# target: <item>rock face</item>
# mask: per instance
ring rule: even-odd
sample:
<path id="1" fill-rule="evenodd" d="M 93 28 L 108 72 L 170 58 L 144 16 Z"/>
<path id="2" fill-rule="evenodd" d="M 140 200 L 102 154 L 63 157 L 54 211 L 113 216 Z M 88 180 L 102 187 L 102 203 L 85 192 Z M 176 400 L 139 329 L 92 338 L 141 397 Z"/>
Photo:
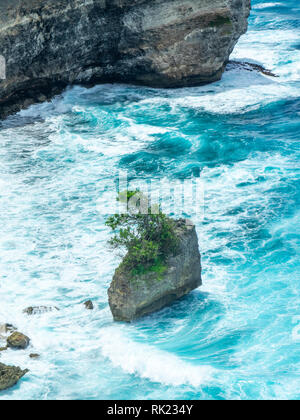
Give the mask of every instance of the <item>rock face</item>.
<path id="1" fill-rule="evenodd" d="M 141 276 L 133 277 L 130 273 L 117 269 L 108 292 L 110 307 L 115 321 L 121 321 L 130 322 L 138 318 L 163 308 L 175 300 L 185 295 L 191 291 L 202 285 L 201 274 L 201 261 L 198 244 L 198 240 L 195 227 L 192 223 L 186 220 L 177 221 L 176 232 L 179 238 L 179 249 L 177 255 L 168 259 L 165 269 L 163 273 L 150 272 Z"/>
<path id="2" fill-rule="evenodd" d="M 247 31 L 247 20 L 250 9 L 250 0 L 21 0 L 0 0 L 0 54 L 6 59 L 6 80 L 1 80 L 3 73 L 0 68 L 0 118 L 34 102 L 43 101 L 70 84 L 92 84 L 106 82 L 121 82 L 138 83 L 156 87 L 175 87 L 188 86 L 212 82 L 220 79 L 226 62 L 240 36 Z"/>
<path id="3" fill-rule="evenodd" d="M 7 366 L 1 363 L 0 364 L 0 392 L 9 388 L 17 384 L 17 383 L 25 374 L 29 372 L 27 369 L 25 370 L 20 369 L 22 368 L 11 366 Z"/>

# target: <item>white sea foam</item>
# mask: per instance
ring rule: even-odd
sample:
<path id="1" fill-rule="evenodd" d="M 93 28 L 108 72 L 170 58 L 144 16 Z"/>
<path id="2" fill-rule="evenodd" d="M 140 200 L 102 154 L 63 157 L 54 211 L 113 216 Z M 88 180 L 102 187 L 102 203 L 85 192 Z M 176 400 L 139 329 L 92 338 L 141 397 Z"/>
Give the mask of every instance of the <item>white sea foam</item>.
<path id="1" fill-rule="evenodd" d="M 139 343 L 128 338 L 122 331 L 116 327 L 110 327 L 102 330 L 101 335 L 101 348 L 102 354 L 110 360 L 114 366 L 119 367 L 127 373 L 137 375 L 142 378 L 144 378 L 167 385 L 177 386 L 186 385 L 197 387 L 210 381 L 215 371 L 211 366 L 205 366 L 193 365 L 168 352 L 160 350 L 153 346 L 147 344 Z"/>
<path id="2" fill-rule="evenodd" d="M 252 5 L 252 7 L 254 10 L 257 9 L 263 9 L 272 7 L 281 6 L 282 6 L 282 3 L 278 2 L 268 2 L 260 4 Z"/>
<path id="3" fill-rule="evenodd" d="M 197 109 L 216 114 L 236 114 L 245 113 L 285 98 L 294 98 L 298 97 L 298 92 L 291 86 L 284 86 L 277 82 L 274 82 L 260 75 L 240 70 L 233 70 L 224 75 L 223 82 L 223 90 L 216 87 L 211 87 L 211 92 L 207 92 L 207 88 L 202 90 L 198 89 L 198 94 L 191 96 L 183 94 L 182 97 L 146 99 L 140 103 L 145 107 L 154 107 L 164 104 L 170 104 L 178 113 L 178 107 Z"/>

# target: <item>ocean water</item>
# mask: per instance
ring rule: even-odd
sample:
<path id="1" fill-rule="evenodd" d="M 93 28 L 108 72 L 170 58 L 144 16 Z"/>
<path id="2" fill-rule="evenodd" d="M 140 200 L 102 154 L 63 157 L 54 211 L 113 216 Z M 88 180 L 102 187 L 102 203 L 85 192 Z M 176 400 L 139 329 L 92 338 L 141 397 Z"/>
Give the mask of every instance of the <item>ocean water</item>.
<path id="1" fill-rule="evenodd" d="M 254 0 L 248 34 L 242 37 L 231 59 L 257 62 L 274 71 L 279 79 L 240 69 L 228 69 L 221 81 L 209 86 L 168 91 L 121 85 L 104 85 L 89 89 L 74 87 L 49 103 L 35 106 L 3 122 L 0 128 L 0 205 L 1 219 L 0 252 L 0 322 L 10 322 L 31 338 L 31 347 L 24 351 L 8 351 L 1 354 L 1 362 L 18 365 L 31 370 L 17 386 L 0 394 L 0 400 L 13 399 L 300 399 L 300 328 L 299 233 L 300 37 L 300 5 L 298 0 L 284 0 L 269 2 Z M 127 170 L 132 178 L 151 180 L 166 177 L 171 180 L 200 177 L 205 186 L 205 219 L 196 223 L 203 266 L 203 286 L 168 308 L 129 325 L 113 323 L 107 302 L 107 289 L 120 258 L 107 249 L 108 232 L 102 210 L 109 206 L 110 186 L 120 170 Z M 34 305 L 55 305 L 61 310 L 30 317 L 22 313 L 23 308 Z M 81 303 L 91 298 L 96 306 L 94 311 L 86 311 Z M 31 352 L 42 354 L 39 360 L 28 359 Z"/>

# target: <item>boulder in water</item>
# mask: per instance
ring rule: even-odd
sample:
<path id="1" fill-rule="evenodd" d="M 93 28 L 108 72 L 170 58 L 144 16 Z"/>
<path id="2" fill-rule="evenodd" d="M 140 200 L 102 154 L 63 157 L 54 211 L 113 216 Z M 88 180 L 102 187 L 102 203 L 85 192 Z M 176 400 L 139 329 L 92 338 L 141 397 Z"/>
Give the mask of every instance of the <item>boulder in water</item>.
<path id="1" fill-rule="evenodd" d="M 85 308 L 89 310 L 93 310 L 94 308 L 93 302 L 90 300 L 86 301 L 84 304 Z"/>
<path id="2" fill-rule="evenodd" d="M 202 285 L 201 274 L 201 259 L 198 244 L 198 240 L 195 227 L 189 220 L 180 220 L 176 221 L 176 231 L 179 241 L 178 251 L 175 256 L 170 256 L 167 260 L 165 265 L 158 270 L 150 271 L 141 275 L 135 275 L 121 268 L 122 264 L 116 271 L 112 282 L 108 292 L 110 307 L 115 321 L 122 321 L 129 322 L 163 308 L 177 299 L 182 297 L 193 290 Z"/>
<path id="3" fill-rule="evenodd" d="M 39 359 L 40 357 L 40 355 L 35 353 L 33 353 L 28 356 L 32 359 Z"/>

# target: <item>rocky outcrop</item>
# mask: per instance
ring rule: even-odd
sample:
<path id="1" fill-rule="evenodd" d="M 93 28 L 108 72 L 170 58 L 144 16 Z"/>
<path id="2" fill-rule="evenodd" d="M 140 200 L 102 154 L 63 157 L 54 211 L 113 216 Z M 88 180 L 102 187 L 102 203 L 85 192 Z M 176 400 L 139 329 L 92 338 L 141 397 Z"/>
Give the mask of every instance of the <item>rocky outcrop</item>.
<path id="1" fill-rule="evenodd" d="M 87 300 L 89 301 L 84 302 L 84 305 L 87 310 L 92 310 L 94 309 L 94 305 L 92 301 L 91 300 Z"/>
<path id="2" fill-rule="evenodd" d="M 176 231 L 179 241 L 179 248 L 176 256 L 169 257 L 163 270 L 155 271 L 150 271 L 140 276 L 135 276 L 123 270 L 121 265 L 116 271 L 112 282 L 108 292 L 109 298 L 109 304 L 115 321 L 121 321 L 130 322 L 138 318 L 163 308 L 175 300 L 182 297 L 202 284 L 201 277 L 201 265 L 197 234 L 194 225 L 190 222 L 186 220 L 180 220 L 176 222 Z"/>
<path id="3" fill-rule="evenodd" d="M 173 87 L 188 86 L 212 82 L 220 79 L 226 62 L 240 36 L 247 31 L 247 20 L 250 9 L 250 0 L 42 0 L 1 0 L 0 5 L 0 54 L 6 59 L 6 80 L 0 80 L 0 118 L 34 102 L 44 101 L 70 84 L 92 84 L 104 82 L 120 82 L 139 83 L 157 87 Z"/>
<path id="4" fill-rule="evenodd" d="M 50 306 L 35 306 L 33 307 L 29 307 L 23 310 L 23 313 L 25 313 L 28 315 L 38 315 L 54 311 L 59 311 L 59 308 Z"/>
<path id="5" fill-rule="evenodd" d="M 29 372 L 27 369 L 23 370 L 21 368 L 12 366 L 7 366 L 1 363 L 0 364 L 0 392 L 16 385 L 21 378 L 27 373 Z"/>
<path id="6" fill-rule="evenodd" d="M 0 352 L 6 351 L 8 348 L 8 346 L 7 345 L 3 345 L 4 343 L 7 344 L 7 336 L 13 333 L 17 329 L 11 324 L 6 323 L 4 324 L 0 324 Z"/>
<path id="7" fill-rule="evenodd" d="M 13 332 L 7 339 L 7 346 L 14 349 L 25 349 L 29 346 L 30 340 L 27 336 L 19 332 Z"/>
<path id="8" fill-rule="evenodd" d="M 40 357 L 40 355 L 36 353 L 32 353 L 28 356 L 32 359 L 39 359 Z"/>

